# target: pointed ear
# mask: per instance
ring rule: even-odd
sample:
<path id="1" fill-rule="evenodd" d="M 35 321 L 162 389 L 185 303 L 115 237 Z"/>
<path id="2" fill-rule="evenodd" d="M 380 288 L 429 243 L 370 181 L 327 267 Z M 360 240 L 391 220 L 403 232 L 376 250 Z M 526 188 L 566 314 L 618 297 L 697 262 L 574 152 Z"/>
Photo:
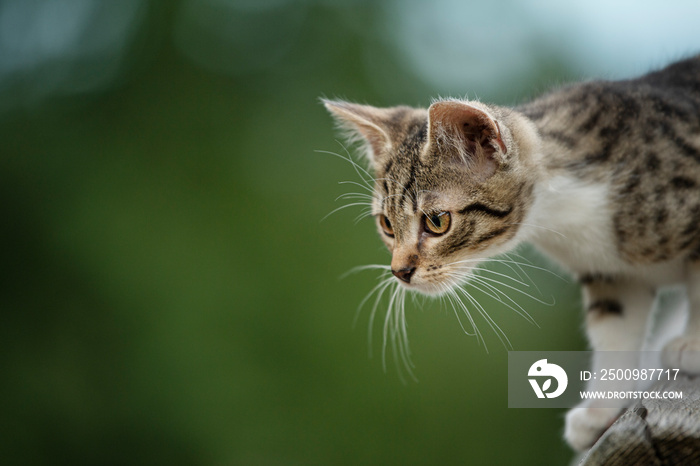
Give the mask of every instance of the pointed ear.
<path id="1" fill-rule="evenodd" d="M 388 129 L 388 124 L 391 117 L 391 109 L 380 108 L 341 101 L 321 100 L 328 111 L 332 114 L 339 125 L 347 131 L 351 141 L 360 140 L 367 144 L 370 161 L 374 164 L 391 146 L 391 140 Z"/>
<path id="2" fill-rule="evenodd" d="M 450 153 L 457 155 L 460 160 L 476 171 L 478 175 L 484 179 L 491 175 L 502 161 L 508 150 L 503 141 L 498 123 L 486 110 L 461 101 L 440 101 L 432 104 L 429 109 L 429 145 L 433 151 L 443 152 L 446 148 Z"/>

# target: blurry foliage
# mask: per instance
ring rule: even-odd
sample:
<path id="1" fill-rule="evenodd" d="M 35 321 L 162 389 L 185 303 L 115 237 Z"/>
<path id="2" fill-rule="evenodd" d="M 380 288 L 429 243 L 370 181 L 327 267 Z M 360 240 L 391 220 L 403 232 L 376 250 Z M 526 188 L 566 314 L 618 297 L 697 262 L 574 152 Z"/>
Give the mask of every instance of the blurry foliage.
<path id="1" fill-rule="evenodd" d="M 354 212 L 345 211 L 320 222 L 344 188 L 336 182 L 357 177 L 348 163 L 314 150 L 343 151 L 317 99 L 326 94 L 383 105 L 404 102 L 426 104 L 433 93 L 400 64 L 381 41 L 376 22 L 377 4 L 369 1 L 123 2 L 72 1 L 64 4 L 83 11 L 83 23 L 72 26 L 79 32 L 63 51 L 1 75 L 4 112 L 0 117 L 0 206 L 3 277 L 0 283 L 0 339 L 2 346 L 0 396 L 0 458 L 7 464 L 559 464 L 570 456 L 560 439 L 561 413 L 555 410 L 509 410 L 506 406 L 506 352 L 486 328 L 490 354 L 462 332 L 452 311 L 433 303 L 408 309 L 409 330 L 419 383 L 400 384 L 392 364 L 382 373 L 379 338 L 370 341 L 376 357 L 367 359 L 367 308 L 352 330 L 357 305 L 376 281 L 371 273 L 336 279 L 354 265 L 388 261 L 370 220 L 353 225 Z M 516 296 L 541 325 L 538 329 L 484 296 L 484 302 L 518 349 L 580 349 L 577 292 L 571 283 L 533 272 L 545 298 L 553 293 L 560 303 L 549 308 Z M 30 26 L 51 1 L 1 2 L 0 24 L 12 8 Z M 123 21 L 108 41 L 100 42 L 114 17 Z M 393 93 L 388 99 L 383 91 L 390 76 Z"/>

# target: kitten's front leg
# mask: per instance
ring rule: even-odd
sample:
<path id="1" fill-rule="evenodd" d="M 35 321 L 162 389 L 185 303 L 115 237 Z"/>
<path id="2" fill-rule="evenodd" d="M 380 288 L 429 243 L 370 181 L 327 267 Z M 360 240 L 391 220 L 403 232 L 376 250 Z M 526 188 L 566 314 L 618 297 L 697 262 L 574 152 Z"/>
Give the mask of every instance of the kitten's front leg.
<path id="1" fill-rule="evenodd" d="M 654 293 L 648 286 L 630 280 L 596 276 L 581 278 L 584 285 L 584 301 L 587 312 L 586 321 L 588 337 L 594 352 L 591 370 L 599 376 L 588 383 L 587 390 L 598 390 L 601 384 L 600 377 L 602 369 L 608 369 L 629 367 L 636 368 L 639 363 L 637 354 L 605 353 L 612 351 L 639 351 L 645 336 L 647 320 L 654 298 Z M 568 443 L 576 450 L 583 450 L 591 446 L 599 437 L 617 418 L 621 411 L 619 407 L 611 409 L 609 400 L 586 400 L 568 412 L 566 418 L 565 437 Z M 636 381 L 621 381 L 615 390 L 629 390 L 634 388 Z"/>
<path id="2" fill-rule="evenodd" d="M 662 357 L 664 365 L 668 368 L 677 368 L 687 373 L 695 375 L 700 374 L 700 258 L 688 263 L 686 283 L 689 306 L 689 310 L 688 321 L 683 335 L 669 342 L 663 350 Z"/>

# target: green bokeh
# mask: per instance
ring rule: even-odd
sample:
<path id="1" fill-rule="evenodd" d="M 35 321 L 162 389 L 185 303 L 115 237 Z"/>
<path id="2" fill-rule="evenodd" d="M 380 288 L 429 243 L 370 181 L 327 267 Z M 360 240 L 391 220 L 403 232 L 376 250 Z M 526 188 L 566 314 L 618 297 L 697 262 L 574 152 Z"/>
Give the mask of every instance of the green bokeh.
<path id="1" fill-rule="evenodd" d="M 348 163 L 316 150 L 342 152 L 330 118 L 319 104 L 319 96 L 338 96 L 378 104 L 428 104 L 436 92 L 414 77 L 388 49 L 370 26 L 378 10 L 371 2 L 294 2 L 263 17 L 271 32 L 294 28 L 294 42 L 267 57 L 272 41 L 255 41 L 256 22 L 239 34 L 252 38 L 242 49 L 222 46 L 215 35 L 184 27 L 180 2 L 150 2 L 126 51 L 117 79 L 99 90 L 37 98 L 21 85 L 5 91 L 9 107 L 0 118 L 0 203 L 3 276 L 0 297 L 2 356 L 0 456 L 3 464 L 202 464 L 231 465 L 362 464 L 565 464 L 572 455 L 561 439 L 563 411 L 507 409 L 507 353 L 483 320 L 479 321 L 490 352 L 463 332 L 452 310 L 435 303 L 407 306 L 407 319 L 417 382 L 402 383 L 391 351 L 382 370 L 381 309 L 368 346 L 369 308 L 362 309 L 353 327 L 357 306 L 377 280 L 373 271 L 338 279 L 354 265 L 388 262 L 371 221 L 353 222 L 360 209 L 348 209 L 319 221 L 340 204 L 333 199 L 349 189 L 338 181 L 359 179 Z M 583 350 L 575 285 L 534 269 L 530 274 L 546 300 L 553 296 L 558 303 L 549 307 L 509 291 L 541 325 L 537 328 L 487 296 L 478 296 L 518 350 Z M 514 80 L 514 88 L 538 87 L 567 75 L 555 57 L 542 57 L 542 75 Z M 393 80 L 390 98 L 366 72 L 374 64 Z M 536 266 L 544 263 L 528 249 L 524 253 Z M 517 99 L 508 88 L 498 102 Z M 217 21 L 214 12 L 197 20 Z"/>

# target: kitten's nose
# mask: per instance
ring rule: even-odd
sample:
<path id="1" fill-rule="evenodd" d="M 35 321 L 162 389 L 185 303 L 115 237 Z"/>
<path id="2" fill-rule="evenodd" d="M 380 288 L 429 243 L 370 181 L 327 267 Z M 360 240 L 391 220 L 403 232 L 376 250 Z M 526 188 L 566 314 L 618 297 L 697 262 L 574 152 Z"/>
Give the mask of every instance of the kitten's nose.
<path id="1" fill-rule="evenodd" d="M 392 269 L 392 273 L 398 278 L 406 283 L 410 283 L 411 277 L 416 269 L 413 265 L 409 267 L 405 267 L 398 270 Z"/>

